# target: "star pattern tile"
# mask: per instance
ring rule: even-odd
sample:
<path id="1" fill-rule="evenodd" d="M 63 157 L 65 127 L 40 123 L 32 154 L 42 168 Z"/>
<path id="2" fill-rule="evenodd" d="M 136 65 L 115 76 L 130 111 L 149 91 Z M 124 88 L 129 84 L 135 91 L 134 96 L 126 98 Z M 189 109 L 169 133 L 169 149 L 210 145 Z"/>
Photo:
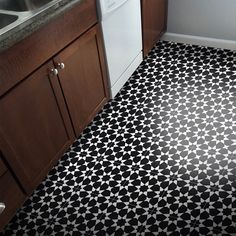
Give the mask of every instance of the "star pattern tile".
<path id="1" fill-rule="evenodd" d="M 236 52 L 228 50 L 162 41 L 155 46 L 122 89 L 114 100 L 107 103 L 102 110 L 69 149 L 25 203 L 5 229 L 4 235 L 120 235 L 209 235 L 236 235 Z"/>

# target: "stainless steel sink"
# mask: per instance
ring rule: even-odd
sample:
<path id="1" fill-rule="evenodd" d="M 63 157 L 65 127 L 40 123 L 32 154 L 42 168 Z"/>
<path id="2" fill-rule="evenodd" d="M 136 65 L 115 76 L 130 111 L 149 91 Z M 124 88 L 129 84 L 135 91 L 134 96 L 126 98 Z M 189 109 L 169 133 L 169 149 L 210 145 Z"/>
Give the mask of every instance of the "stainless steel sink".
<path id="1" fill-rule="evenodd" d="M 42 12 L 56 4 L 57 4 L 62 0 L 0 0 L 0 36 L 18 26 L 30 19 L 36 16 Z"/>
<path id="2" fill-rule="evenodd" d="M 10 11 L 22 12 L 25 11 L 34 11 L 48 4 L 54 0 L 0 0 L 0 9 Z"/>
<path id="3" fill-rule="evenodd" d="M 11 15 L 5 14 L 0 13 L 0 29 L 1 29 L 11 24 L 17 20 L 18 18 L 19 17 L 15 15 Z"/>

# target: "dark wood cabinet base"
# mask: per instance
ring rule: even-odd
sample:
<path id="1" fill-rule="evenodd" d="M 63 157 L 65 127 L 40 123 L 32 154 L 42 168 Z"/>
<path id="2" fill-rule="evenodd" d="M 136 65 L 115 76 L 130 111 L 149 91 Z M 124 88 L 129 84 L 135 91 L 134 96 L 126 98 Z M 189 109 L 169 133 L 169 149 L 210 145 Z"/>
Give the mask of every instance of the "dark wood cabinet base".
<path id="1" fill-rule="evenodd" d="M 157 41 L 161 38 L 162 34 L 166 31 L 167 23 L 167 22 L 168 0 L 141 0 L 142 16 L 143 39 L 143 49 L 144 55 L 145 57 L 148 53 L 153 47 Z"/>

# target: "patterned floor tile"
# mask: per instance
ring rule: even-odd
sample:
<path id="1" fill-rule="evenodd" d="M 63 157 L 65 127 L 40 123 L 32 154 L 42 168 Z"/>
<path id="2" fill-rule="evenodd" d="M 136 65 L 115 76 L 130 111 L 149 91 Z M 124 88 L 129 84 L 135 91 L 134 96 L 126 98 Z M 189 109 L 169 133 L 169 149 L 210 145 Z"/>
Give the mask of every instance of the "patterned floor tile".
<path id="1" fill-rule="evenodd" d="M 109 211 L 110 210 L 104 217 L 105 218 L 100 221 L 103 226 L 101 230 L 93 232 L 93 235 L 138 235 L 143 229 L 143 225 L 146 221 L 148 217 L 149 214 L 150 213 L 146 211 L 141 207 L 127 205 L 125 202 L 120 201 L 116 201 L 108 206 Z"/>
<path id="2" fill-rule="evenodd" d="M 121 164 L 112 162 L 105 160 L 101 160 L 94 168 L 91 173 L 90 175 L 89 175 L 80 183 L 79 188 L 81 191 L 85 191 L 90 194 L 93 195 L 101 195 L 112 199 L 116 197 L 116 196 L 120 190 L 120 189 L 127 181 L 127 179 L 131 173 L 132 169 L 128 166 L 124 164 Z"/>
<path id="3" fill-rule="evenodd" d="M 236 232 L 236 196 L 233 196 L 229 193 L 222 190 L 216 189 L 209 189 L 207 193 L 209 197 L 206 199 L 206 203 L 205 207 L 201 210 L 200 218 L 198 223 L 200 228 L 207 228 L 214 232 L 214 233 L 219 235 L 227 233 L 233 236 Z"/>
<path id="4" fill-rule="evenodd" d="M 18 236 L 23 235 L 21 236 L 28 235 L 37 235 L 42 236 L 47 234 L 47 229 L 49 224 L 50 226 L 50 222 L 47 220 L 40 217 L 33 216 L 32 214 L 24 213 L 26 212 L 22 211 L 18 213 L 17 213 L 10 223 L 8 225 L 5 230 L 4 235 L 9 236 L 15 235 Z"/>
<path id="5" fill-rule="evenodd" d="M 137 169 L 132 171 L 130 175 L 126 178 L 127 182 L 121 188 L 116 198 L 117 199 L 126 204 L 132 206 L 136 206 L 143 209 L 147 211 L 152 211 L 161 200 L 163 195 L 164 195 L 167 188 L 170 183 L 168 176 L 155 174 L 156 173 L 152 173 L 139 169 Z"/>
<path id="6" fill-rule="evenodd" d="M 59 212 L 51 226 L 52 232 L 56 232 L 56 234 L 69 232 L 74 234 L 78 233 L 78 235 L 86 235 L 95 234 L 96 231 L 101 231 L 104 227 L 101 221 L 105 218 L 105 214 L 113 213 L 114 209 L 112 204 L 114 200 L 112 197 L 107 197 L 100 195 L 102 194 L 96 195 L 92 195 L 86 191 L 81 190 L 74 193 L 65 206 Z"/>
<path id="7" fill-rule="evenodd" d="M 206 235 L 210 236 L 221 235 L 236 235 L 236 68 L 236 52 L 228 50 L 162 41 L 157 43 L 114 100 L 108 102 L 75 142 L 6 227 L 5 235 L 159 235 Z"/>
<path id="8" fill-rule="evenodd" d="M 199 235 L 198 227 L 195 227 L 194 222 L 190 223 L 187 221 L 180 218 L 169 218 L 165 216 L 162 214 L 156 212 L 152 212 L 154 213 L 149 214 L 148 218 L 145 224 L 145 226 L 142 233 L 141 231 L 142 236 L 156 235 L 165 236 L 170 235 L 177 236 L 188 235 L 195 236 Z"/>
<path id="9" fill-rule="evenodd" d="M 80 157 L 76 152 L 72 151 L 69 153 L 64 155 L 63 159 L 59 161 L 58 165 L 53 168 L 49 173 L 45 180 L 46 183 L 58 183 L 65 184 L 73 188 L 77 188 L 79 183 L 89 174 L 99 159 L 99 155 L 98 157 L 89 155 L 89 156 Z"/>
<path id="10" fill-rule="evenodd" d="M 51 220 L 56 216 L 61 207 L 63 207 L 71 196 L 73 192 L 73 189 L 67 185 L 58 183 L 59 184 L 53 184 L 50 186 L 47 185 L 47 183 L 43 182 L 37 189 L 29 199 L 27 200 L 22 208 L 26 213 L 32 215 L 40 217 L 44 219 Z"/>

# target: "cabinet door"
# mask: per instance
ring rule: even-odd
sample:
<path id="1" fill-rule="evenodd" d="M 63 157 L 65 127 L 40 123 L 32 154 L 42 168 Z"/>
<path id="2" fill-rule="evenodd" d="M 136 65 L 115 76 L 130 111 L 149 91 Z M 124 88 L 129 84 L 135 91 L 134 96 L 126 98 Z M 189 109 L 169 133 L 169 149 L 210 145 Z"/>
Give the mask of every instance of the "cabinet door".
<path id="1" fill-rule="evenodd" d="M 0 203 L 4 203 L 5 205 L 5 209 L 0 216 L 0 232 L 3 230 L 4 226 L 8 223 L 15 213 L 21 206 L 25 200 L 26 196 L 21 189 L 10 172 L 11 171 L 7 171 L 4 175 L 0 176 L 0 190 L 1 188 L 0 195 Z"/>
<path id="2" fill-rule="evenodd" d="M 167 16 L 168 0 L 141 0 L 142 2 L 142 14 L 143 36 L 143 43 L 144 57 L 150 51 L 155 44 L 160 38 L 162 34 L 162 33 L 166 31 Z"/>
<path id="3" fill-rule="evenodd" d="M 90 122 L 99 110 L 107 100 L 108 96 L 106 78 L 104 68 L 104 57 L 103 59 L 101 40 L 99 28 L 95 26 L 60 53 L 54 60 L 55 67 L 62 62 L 64 68 L 59 71 L 59 78 L 61 85 L 76 134 L 78 137 L 81 132 Z"/>
<path id="4" fill-rule="evenodd" d="M 73 132 L 69 122 L 69 116 L 66 112 L 66 107 L 63 103 L 63 96 L 60 92 L 60 86 L 57 77 L 49 78 L 49 68 L 53 68 L 52 62 L 43 66 L 0 98 L 0 125 L 1 145 L 2 151 L 8 163 L 14 171 L 20 182 L 27 193 L 30 193 L 40 182 L 54 163 L 64 152 L 69 146 L 73 139 Z M 60 103 L 60 110 L 58 105 Z M 55 95 L 57 95 L 57 101 Z"/>

